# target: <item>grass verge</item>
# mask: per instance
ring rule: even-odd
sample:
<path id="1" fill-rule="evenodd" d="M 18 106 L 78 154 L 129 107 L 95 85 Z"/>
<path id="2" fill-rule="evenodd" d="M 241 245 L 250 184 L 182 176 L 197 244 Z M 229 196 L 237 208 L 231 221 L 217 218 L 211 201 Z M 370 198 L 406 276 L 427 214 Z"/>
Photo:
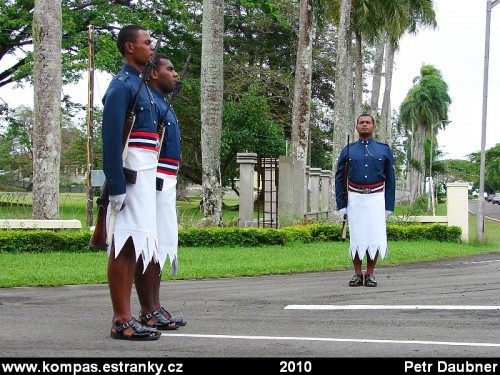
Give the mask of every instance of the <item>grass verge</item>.
<path id="1" fill-rule="evenodd" d="M 259 248 L 227 247 L 202 248 L 184 247 L 179 248 L 179 271 L 177 276 L 173 277 L 166 272 L 163 276 L 163 280 L 255 276 L 259 275 L 342 270 L 351 269 L 352 265 L 348 252 L 348 243 L 331 242 L 310 244 L 296 243 L 283 246 L 264 246 Z M 0 253 L 0 287 L 44 286 L 107 283 L 107 256 L 106 252 L 68 253 L 59 251 L 51 253 L 21 254 Z M 479 244 L 475 242 L 476 220 L 475 215 L 469 215 L 469 243 L 445 243 L 434 241 L 425 241 L 411 242 L 407 241 L 389 242 L 389 251 L 387 259 L 378 261 L 377 266 L 401 264 L 464 256 L 490 252 L 500 252 L 500 222 L 485 220 L 485 244 Z"/>
<path id="2" fill-rule="evenodd" d="M 336 242 L 307 244 L 297 243 L 283 246 L 265 246 L 258 248 L 224 247 L 205 248 L 179 247 L 179 273 L 174 277 L 165 272 L 162 280 L 177 279 L 190 279 L 234 277 L 340 270 L 350 269 L 352 265 L 348 252 L 348 244 Z M 76 253 L 52 252 L 54 253 L 22 254 L 0 254 L 0 268 L 2 272 L 0 279 L 0 287 L 29 286 L 49 286 L 103 283 L 107 282 L 106 268 L 107 264 L 107 256 L 106 252 Z M 389 251 L 387 259 L 378 261 L 377 266 L 400 264 L 471 255 L 489 252 L 500 252 L 500 245 L 453 243 L 445 243 L 434 241 L 420 241 L 416 242 L 400 241 L 389 243 Z"/>

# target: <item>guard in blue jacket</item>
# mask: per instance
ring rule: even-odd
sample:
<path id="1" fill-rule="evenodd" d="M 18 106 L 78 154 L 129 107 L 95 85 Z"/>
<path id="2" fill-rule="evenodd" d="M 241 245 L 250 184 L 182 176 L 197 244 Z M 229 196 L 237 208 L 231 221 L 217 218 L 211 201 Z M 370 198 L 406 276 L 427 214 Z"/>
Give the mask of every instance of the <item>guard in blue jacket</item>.
<path id="1" fill-rule="evenodd" d="M 349 225 L 350 245 L 350 254 L 353 260 L 355 274 L 349 284 L 351 286 L 362 286 L 374 287 L 378 284 L 373 275 L 374 270 L 379 254 L 383 260 L 387 254 L 386 217 L 394 210 L 395 202 L 395 174 L 393 152 L 387 144 L 376 141 L 373 137 L 376 127 L 373 117 L 368 114 L 361 114 L 357 121 L 356 130 L 359 135 L 359 140 L 344 147 L 339 156 L 335 177 L 335 191 L 337 208 L 341 217 L 347 216 Z M 362 271 L 362 260 L 367 253 L 366 273 L 363 277 Z"/>
<path id="2" fill-rule="evenodd" d="M 155 275 L 156 280 L 153 286 L 153 296 L 155 303 L 155 308 L 163 317 L 179 326 L 187 325 L 182 316 L 173 316 L 163 307 L 160 301 L 160 289 L 161 277 L 167 257 L 173 275 L 177 274 L 178 262 L 177 252 L 178 242 L 178 233 L 176 203 L 176 193 L 177 175 L 181 154 L 180 131 L 178 120 L 166 96 L 174 91 L 177 82 L 178 74 L 170 60 L 167 56 L 157 53 L 154 66 L 148 82 L 158 109 L 159 125 L 164 133 L 161 146 L 156 175 L 158 181 L 156 195 L 156 208 L 158 243 L 158 263 Z"/>
<path id="3" fill-rule="evenodd" d="M 145 272 L 150 262 L 157 261 L 156 204 L 155 192 L 158 151 L 157 116 L 156 106 L 151 93 L 145 83 L 140 90 L 141 75 L 146 65 L 151 59 L 155 49 L 148 31 L 142 27 L 135 25 L 123 26 L 118 35 L 117 46 L 124 59 L 123 69 L 111 80 L 103 99 L 104 108 L 102 125 L 103 145 L 103 167 L 108 185 L 110 205 L 108 212 L 115 216 L 115 224 L 108 250 L 108 283 L 114 312 L 110 336 L 115 339 L 140 340 L 157 340 L 162 336 L 153 323 L 159 319 L 154 319 L 146 325 L 140 324 L 131 314 L 131 291 L 135 275 L 135 284 L 142 310 L 148 313 L 154 310 L 151 285 L 151 280 Z M 126 115 L 133 106 L 137 92 L 138 98 L 134 111 L 136 116 L 125 153 L 122 149 L 124 127 Z M 123 167 L 136 171 L 137 175 L 135 184 L 126 184 Z M 143 266 L 136 268 L 136 262 Z"/>

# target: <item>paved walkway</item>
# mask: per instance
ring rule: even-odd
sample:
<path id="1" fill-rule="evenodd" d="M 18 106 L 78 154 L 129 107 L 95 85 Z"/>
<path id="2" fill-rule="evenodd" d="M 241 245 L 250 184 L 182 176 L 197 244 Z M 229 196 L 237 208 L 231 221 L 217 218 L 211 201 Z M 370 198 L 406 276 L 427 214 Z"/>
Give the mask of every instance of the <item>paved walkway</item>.
<path id="1" fill-rule="evenodd" d="M 186 326 L 164 334 L 160 340 L 153 342 L 134 342 L 110 339 L 109 334 L 112 311 L 107 285 L 87 285 L 40 288 L 0 288 L 0 308 L 4 319 L 0 333 L 1 357 L 111 357 L 138 356 L 143 358 L 238 357 L 330 357 L 500 357 L 500 337 L 498 333 L 500 313 L 499 290 L 500 252 L 478 256 L 391 267 L 380 266 L 376 271 L 379 288 L 347 287 L 352 271 L 345 271 L 237 278 L 175 281 L 162 283 L 162 299 L 171 313 L 183 315 L 188 322 Z M 139 306 L 134 292 L 133 306 Z"/>

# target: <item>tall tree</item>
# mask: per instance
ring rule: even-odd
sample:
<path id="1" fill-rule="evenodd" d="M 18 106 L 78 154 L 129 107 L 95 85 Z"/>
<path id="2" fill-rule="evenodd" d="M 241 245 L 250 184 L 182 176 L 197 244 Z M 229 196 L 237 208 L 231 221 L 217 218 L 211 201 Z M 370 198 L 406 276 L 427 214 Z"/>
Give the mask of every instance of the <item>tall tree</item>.
<path id="1" fill-rule="evenodd" d="M 383 97 L 378 132 L 379 138 L 382 142 L 391 143 L 391 125 L 390 121 L 391 105 L 391 99 L 392 79 L 394 63 L 394 58 L 395 48 L 393 39 L 390 35 L 385 45 L 385 81 Z"/>
<path id="2" fill-rule="evenodd" d="M 222 194 L 220 165 L 223 98 L 223 60 L 224 0 L 203 0 L 202 42 L 201 71 L 201 121 L 202 125 L 201 134 L 202 164 L 202 201 L 205 218 L 212 221 L 219 227 L 222 223 Z"/>
<path id="3" fill-rule="evenodd" d="M 370 112 L 373 118 L 377 119 L 378 111 L 379 99 L 381 82 L 382 78 L 382 72 L 384 56 L 385 37 L 385 33 L 383 31 L 375 40 L 375 51 L 373 67 L 372 78 L 372 87 L 370 101 Z"/>
<path id="4" fill-rule="evenodd" d="M 408 131 L 410 146 L 407 179 L 407 187 L 411 194 L 412 201 L 417 197 L 423 193 L 423 186 L 426 168 L 425 163 L 425 155 L 424 140 L 430 138 L 431 133 L 437 133 L 441 125 L 440 121 L 448 120 L 448 108 L 451 103 L 451 99 L 448 93 L 448 85 L 443 79 L 440 71 L 433 66 L 424 64 L 421 69 L 420 76 L 415 79 L 415 83 L 408 93 L 400 107 L 400 121 Z M 432 131 L 431 126 L 435 126 L 436 131 Z"/>
<path id="5" fill-rule="evenodd" d="M 33 147 L 33 219 L 57 219 L 59 215 L 59 178 L 61 135 L 61 42 L 62 38 L 61 17 L 61 0 L 36 0 L 33 15 L 34 65 L 34 112 Z"/>
<path id="6" fill-rule="evenodd" d="M 382 11 L 384 14 L 384 25 L 387 31 L 387 36 L 385 58 L 385 84 L 379 128 L 381 140 L 390 142 L 392 137 L 390 133 L 392 128 L 391 123 L 391 100 L 390 95 L 392 87 L 392 80 L 394 61 L 394 56 L 398 46 L 398 42 L 405 32 L 416 34 L 420 27 L 437 27 L 435 12 L 433 8 L 433 0 L 380 0 L 382 3 Z"/>
<path id="7" fill-rule="evenodd" d="M 3 156 L 0 159 L 0 170 L 11 172 L 9 178 L 13 180 L 19 180 L 25 178 L 31 178 L 33 169 L 33 144 L 32 140 L 33 122 L 33 112 L 31 108 L 25 106 L 21 106 L 8 112 L 5 118 L 5 122 L 0 137 L 0 154 Z"/>
<path id="8" fill-rule="evenodd" d="M 488 191 L 494 193 L 500 190 L 500 144 L 496 144 L 495 146 L 486 151 L 485 156 L 486 161 L 485 176 L 485 185 Z M 475 157 L 476 165 L 480 164 L 480 155 L 478 152 Z M 474 175 L 479 177 L 479 171 Z M 476 186 L 479 187 L 479 181 L 477 181 Z"/>
<path id="9" fill-rule="evenodd" d="M 122 60 L 114 42 L 116 36 L 122 25 L 129 24 L 139 24 L 156 34 L 162 31 L 169 48 L 169 56 L 183 61 L 189 52 L 199 54 L 199 34 L 186 31 L 192 24 L 198 13 L 196 7 L 200 0 L 192 0 L 188 2 L 154 0 L 132 1 L 88 0 L 65 0 L 62 4 L 62 27 L 63 37 L 61 47 L 63 54 L 63 83 L 73 83 L 81 79 L 81 73 L 86 70 L 88 55 L 88 26 L 93 24 L 97 41 L 96 47 L 95 69 L 113 73 L 120 69 Z M 0 69 L 0 87 L 12 83 L 32 82 L 33 54 L 30 47 L 34 42 L 32 28 L 35 0 L 9 0 L 0 2 L 0 60 L 11 57 Z"/>
<path id="10" fill-rule="evenodd" d="M 384 24 L 382 8 L 383 4 L 378 0 L 354 0 L 352 5 L 351 14 L 351 28 L 354 32 L 355 40 L 355 78 L 354 80 L 355 94 L 354 117 L 357 118 L 361 113 L 365 112 L 363 100 L 364 84 L 364 76 L 366 57 L 371 58 L 371 54 L 367 54 L 367 46 L 371 46 L 375 44 L 378 36 L 379 36 Z M 374 69 L 376 72 L 378 62 L 375 58 L 374 65 Z"/>
<path id="11" fill-rule="evenodd" d="M 313 48 L 312 38 L 314 22 L 314 0 L 300 0 L 300 14 L 299 37 L 295 75 L 291 140 L 291 153 L 295 160 L 299 160 L 307 162 L 307 158 L 309 137 L 309 128 L 311 104 L 312 57 L 312 46 Z"/>
<path id="12" fill-rule="evenodd" d="M 335 95 L 334 131 L 332 153 L 332 168 L 336 167 L 338 155 L 344 146 L 348 135 L 353 134 L 354 122 L 352 118 L 353 84 L 351 49 L 352 44 L 350 26 L 351 0 L 342 0 L 341 5 L 336 61 L 337 67 L 335 75 L 335 83 L 336 81 Z"/>

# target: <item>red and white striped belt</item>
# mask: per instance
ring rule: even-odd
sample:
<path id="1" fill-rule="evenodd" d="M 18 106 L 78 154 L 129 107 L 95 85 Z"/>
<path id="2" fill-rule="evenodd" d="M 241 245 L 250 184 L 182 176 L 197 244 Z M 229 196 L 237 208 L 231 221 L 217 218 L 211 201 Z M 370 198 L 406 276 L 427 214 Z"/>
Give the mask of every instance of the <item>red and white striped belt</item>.
<path id="1" fill-rule="evenodd" d="M 361 194 L 370 194 L 374 193 L 383 192 L 384 190 L 384 183 L 383 181 L 378 183 L 370 184 L 356 184 L 349 181 L 348 188 L 349 192 L 353 192 Z"/>
<path id="2" fill-rule="evenodd" d="M 179 165 L 180 161 L 178 160 L 167 158 L 160 157 L 158 163 L 157 172 L 160 173 L 168 175 L 176 176 L 178 172 L 179 168 Z"/>

